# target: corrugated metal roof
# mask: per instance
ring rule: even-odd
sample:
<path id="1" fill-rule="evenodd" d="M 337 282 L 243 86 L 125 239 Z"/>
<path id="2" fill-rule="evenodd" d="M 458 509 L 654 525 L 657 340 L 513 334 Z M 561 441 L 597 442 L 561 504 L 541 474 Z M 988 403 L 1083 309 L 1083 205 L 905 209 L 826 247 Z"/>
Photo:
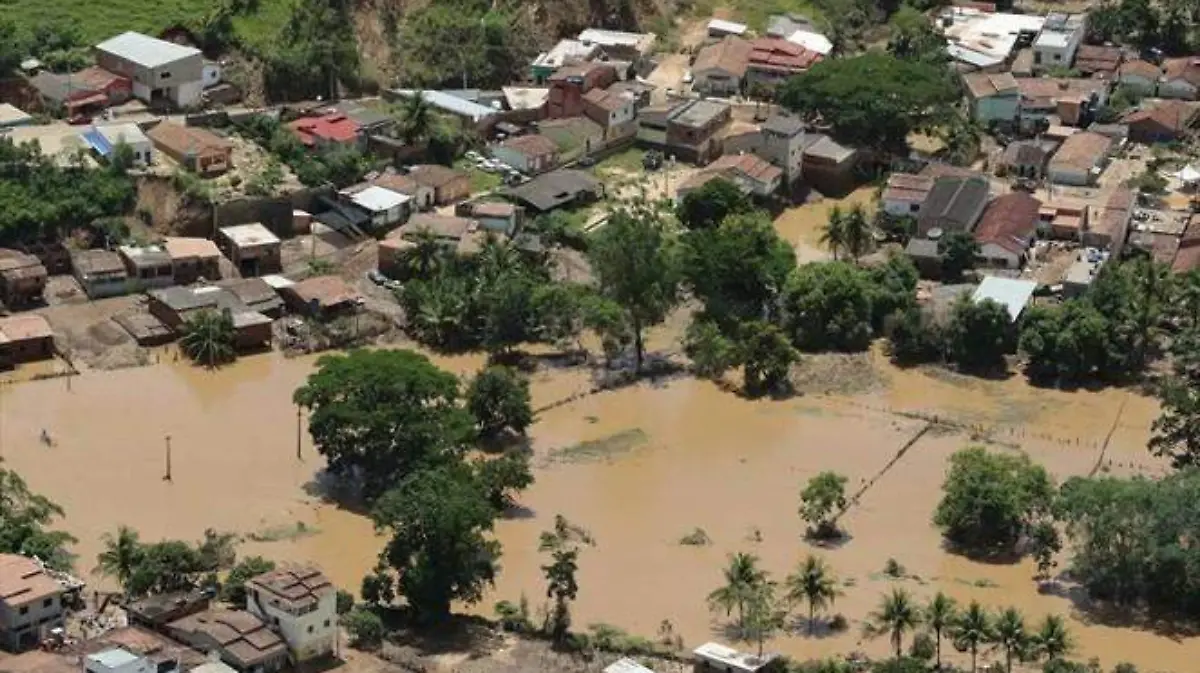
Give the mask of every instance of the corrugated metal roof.
<path id="1" fill-rule="evenodd" d="M 1004 306 L 1008 311 L 1011 321 L 1015 322 L 1030 300 L 1037 285 L 1036 281 L 1003 278 L 999 277 L 989 276 L 984 278 L 982 282 L 972 296 L 972 302 L 977 303 L 989 299 Z"/>
<path id="2" fill-rule="evenodd" d="M 130 31 L 100 43 L 96 48 L 100 50 L 147 68 L 155 68 L 187 58 L 201 55 L 200 51 L 194 48 L 169 42 Z"/>
<path id="3" fill-rule="evenodd" d="M 386 211 L 402 205 L 411 200 L 411 197 L 379 186 L 371 186 L 352 195 L 351 200 L 356 204 L 372 212 Z"/>
<path id="4" fill-rule="evenodd" d="M 431 105 L 442 110 L 461 116 L 467 117 L 476 123 L 497 114 L 498 111 L 490 107 L 471 102 L 453 95 L 438 91 L 426 91 L 421 92 L 423 99 Z M 406 98 L 413 96 L 417 92 L 409 89 L 397 89 L 392 92 Z"/>

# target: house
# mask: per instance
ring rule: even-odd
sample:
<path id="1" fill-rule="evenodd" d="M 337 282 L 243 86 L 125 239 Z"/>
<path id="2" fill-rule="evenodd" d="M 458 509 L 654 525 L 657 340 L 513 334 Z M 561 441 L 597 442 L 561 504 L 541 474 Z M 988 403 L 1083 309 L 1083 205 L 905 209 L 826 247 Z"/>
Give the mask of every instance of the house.
<path id="1" fill-rule="evenodd" d="M 238 610 L 211 609 L 182 618 L 167 625 L 166 630 L 171 637 L 199 650 L 218 653 L 221 660 L 241 673 L 272 673 L 283 668 L 287 663 L 288 649 L 283 640 L 266 626 L 261 619 L 247 612 Z"/>
<path id="2" fill-rule="evenodd" d="M 63 626 L 64 608 L 62 601 L 64 589 L 56 580 L 49 576 L 40 563 L 28 557 L 12 554 L 0 554 L 0 647 L 15 652 L 35 647 L 50 629 Z"/>
<path id="3" fill-rule="evenodd" d="M 8 103 L 0 103 L 0 131 L 13 128 L 19 126 L 32 125 L 34 121 L 33 116 Z"/>
<path id="4" fill-rule="evenodd" d="M 49 359 L 53 358 L 55 353 L 54 334 L 47 320 L 41 315 L 29 313 L 22 313 L 0 318 L 0 364 L 11 366 L 19 363 Z"/>
<path id="5" fill-rule="evenodd" d="M 146 134 L 157 149 L 173 159 L 187 170 L 207 177 L 221 174 L 232 168 L 233 143 L 207 130 L 166 122 L 162 122 L 149 130 Z"/>
<path id="6" fill-rule="evenodd" d="M 357 101 L 342 101 L 323 108 L 322 113 L 327 114 L 340 114 L 345 116 L 356 124 L 359 135 L 363 137 L 386 132 L 394 125 L 394 119 L 381 109 L 367 105 Z"/>
<path id="7" fill-rule="evenodd" d="M 407 270 L 404 264 L 406 258 L 416 247 L 416 242 L 421 236 L 430 235 L 447 251 L 462 257 L 476 254 L 480 248 L 482 238 L 477 221 L 468 218 L 424 213 L 415 216 L 403 226 L 389 233 L 380 241 L 378 249 L 378 268 L 381 273 L 394 278 L 402 278 Z"/>
<path id="8" fill-rule="evenodd" d="M 90 90 L 103 95 L 106 99 L 106 106 L 120 105 L 130 100 L 133 93 L 131 79 L 97 66 L 91 66 L 67 76 L 73 82 L 78 82 Z"/>
<path id="9" fill-rule="evenodd" d="M 931 177 L 902 173 L 892 173 L 889 177 L 881 196 L 880 203 L 882 210 L 889 215 L 896 217 L 916 217 L 920 212 L 922 207 L 934 185 L 935 180 Z"/>
<path id="10" fill-rule="evenodd" d="M 1109 84 L 1100 79 L 1035 77 L 1016 79 L 1020 96 L 1019 116 L 1022 127 L 1028 129 L 1047 122 L 1048 118 L 1057 115 L 1064 124 L 1076 125 L 1089 116 L 1092 111 L 1106 102 Z"/>
<path id="11" fill-rule="evenodd" d="M 779 656 L 771 653 L 760 656 L 740 652 L 732 648 L 712 642 L 708 642 L 696 648 L 693 652 L 698 673 L 710 671 L 722 673 L 756 673 L 764 668 Z"/>
<path id="12" fill-rule="evenodd" d="M 1042 28 L 1033 42 L 1034 60 L 1034 72 L 1042 72 L 1056 68 L 1070 68 L 1074 62 L 1076 55 L 1085 33 L 1086 14 L 1068 14 L 1055 12 L 1047 15 Z"/>
<path id="13" fill-rule="evenodd" d="M 280 290 L 280 294 L 289 308 L 296 313 L 323 320 L 353 311 L 362 303 L 362 295 L 339 276 L 327 275 L 304 279 Z"/>
<path id="14" fill-rule="evenodd" d="M 903 252 L 917 268 L 922 278 L 937 278 L 941 277 L 942 261 L 942 256 L 938 240 L 918 237 L 914 237 L 909 239 Z"/>
<path id="15" fill-rule="evenodd" d="M 720 38 L 728 36 L 743 36 L 746 32 L 748 28 L 745 24 L 714 18 L 709 21 L 707 25 L 707 35 L 711 38 Z"/>
<path id="16" fill-rule="evenodd" d="M 87 655 L 82 663 L 85 673 L 157 673 L 157 666 L 147 658 L 132 653 L 122 648 L 111 648 Z"/>
<path id="17" fill-rule="evenodd" d="M 769 118 L 760 127 L 761 139 L 756 149 L 761 157 L 783 170 L 783 180 L 788 185 L 794 185 L 802 177 L 804 146 L 805 148 L 805 128 L 803 123 L 798 117 L 776 114 Z"/>
<path id="18" fill-rule="evenodd" d="M 798 30 L 816 30 L 815 24 L 805 15 L 798 13 L 787 13 L 785 14 L 776 14 L 769 17 L 765 34 L 770 37 L 785 38 Z"/>
<path id="19" fill-rule="evenodd" d="M 48 273 L 42 262 L 35 256 L 16 250 L 0 249 L 0 299 L 8 309 L 20 308 L 41 302 L 48 277 Z"/>
<path id="20" fill-rule="evenodd" d="M 976 72 L 963 74 L 962 78 L 973 117 L 978 122 L 985 125 L 997 122 L 1011 122 L 1018 117 L 1020 95 L 1016 78 L 1010 73 L 997 73 Z"/>
<path id="21" fill-rule="evenodd" d="M 412 176 L 388 171 L 380 175 L 369 183 L 408 196 L 413 199 L 412 204 L 414 210 L 427 210 L 435 207 L 435 190 L 429 185 L 418 183 Z"/>
<path id="22" fill-rule="evenodd" d="M 470 208 L 470 217 L 478 221 L 481 228 L 487 231 L 503 234 L 511 237 L 515 234 L 520 224 L 522 211 L 519 207 L 509 203 L 493 201 L 486 201 L 473 204 Z"/>
<path id="23" fill-rule="evenodd" d="M 548 51 L 539 53 L 530 66 L 531 79 L 537 83 L 543 83 L 556 71 L 564 66 L 575 65 L 599 59 L 603 52 L 599 44 L 591 43 L 586 43 L 573 39 L 562 39 L 552 48 Z"/>
<path id="24" fill-rule="evenodd" d="M 576 116 L 544 120 L 536 123 L 537 133 L 549 139 L 556 145 L 559 161 L 563 163 L 574 161 L 584 156 L 603 149 L 607 146 L 605 139 L 605 128 L 585 116 Z"/>
<path id="25" fill-rule="evenodd" d="M 492 147 L 491 152 L 492 157 L 526 174 L 534 174 L 551 170 L 559 164 L 558 146 L 549 138 L 539 133 L 510 138 Z"/>
<path id="26" fill-rule="evenodd" d="M 1108 197 L 1099 213 L 1089 217 L 1088 224 L 1083 230 L 1081 241 L 1084 246 L 1107 250 L 1114 255 L 1119 256 L 1124 248 L 1130 228 L 1136 200 L 1134 191 L 1124 186 L 1113 191 Z"/>
<path id="27" fill-rule="evenodd" d="M 1120 47 L 1108 45 L 1080 45 L 1075 58 L 1074 69 L 1086 76 L 1103 78 L 1111 81 L 1115 77 L 1123 59 L 1123 53 Z"/>
<path id="28" fill-rule="evenodd" d="M 781 36 L 789 42 L 797 45 L 822 56 L 828 56 L 832 51 L 834 46 L 831 40 L 825 35 L 810 29 L 799 29 L 785 36 Z"/>
<path id="29" fill-rule="evenodd" d="M 286 642 L 294 663 L 332 655 L 335 651 L 338 628 L 336 589 L 321 571 L 313 567 L 297 566 L 284 566 L 252 578 L 246 582 L 247 611 L 267 623 L 273 624 Z"/>
<path id="30" fill-rule="evenodd" d="M 1044 203 L 1039 210 L 1039 233 L 1048 238 L 1060 240 L 1080 241 L 1083 231 L 1087 228 L 1088 218 L 1088 207 L 1086 203 L 1075 199 L 1059 197 Z"/>
<path id="31" fill-rule="evenodd" d="M 259 222 L 220 228 L 218 232 L 217 243 L 227 257 L 243 276 L 255 276 L 279 272 L 281 268 L 281 242 L 279 238 Z"/>
<path id="32" fill-rule="evenodd" d="M 562 67 L 548 79 L 549 93 L 547 104 L 547 118 L 555 118 L 579 116 L 584 113 L 583 95 L 595 88 L 605 89 L 617 80 L 616 71 L 613 66 L 605 63 L 594 62 Z"/>
<path id="33" fill-rule="evenodd" d="M 633 136 L 636 132 L 636 98 L 612 86 L 607 89 L 593 89 L 584 95 L 584 115 L 604 128 L 604 140 L 608 141 Z"/>
<path id="34" fill-rule="evenodd" d="M 97 299 L 125 294 L 128 290 L 127 273 L 123 260 L 118 253 L 100 249 L 90 249 L 75 252 L 71 256 L 73 275 L 90 299 Z"/>
<path id="35" fill-rule="evenodd" d="M 1094 122 L 1088 126 L 1087 130 L 1104 135 L 1110 138 L 1116 143 L 1128 139 L 1129 135 L 1129 129 L 1127 125 L 1115 123 L 1109 124 L 1105 124 Z"/>
<path id="36" fill-rule="evenodd" d="M 745 76 L 745 85 L 748 90 L 757 90 L 772 91 L 789 78 L 804 72 L 825 57 L 820 53 L 784 39 L 765 37 L 751 40 Z"/>
<path id="37" fill-rule="evenodd" d="M 971 301 L 977 304 L 987 300 L 997 303 L 1006 309 L 1010 317 L 1010 321 L 1015 323 L 1028 305 L 1037 286 L 1037 282 L 1032 280 L 1013 279 L 994 276 L 986 276 L 972 294 Z"/>
<path id="38" fill-rule="evenodd" d="M 193 237 L 167 237 L 162 244 L 170 258 L 174 280 L 178 284 L 189 284 L 201 279 L 216 280 L 221 277 L 220 269 L 221 253 L 216 244 L 209 239 Z"/>
<path id="39" fill-rule="evenodd" d="M 1171 269 L 1175 273 L 1185 273 L 1200 268 L 1200 230 L 1200 219 L 1193 216 L 1188 223 L 1182 235 L 1179 239 L 1177 252 L 1172 261 Z"/>
<path id="40" fill-rule="evenodd" d="M 470 178 L 467 174 L 444 166 L 433 164 L 422 164 L 412 166 L 407 175 L 419 184 L 434 190 L 434 201 L 436 205 L 447 205 L 466 198 L 470 196 L 471 190 Z"/>
<path id="41" fill-rule="evenodd" d="M 127 32 L 103 42 L 94 48 L 97 65 L 110 72 L 126 77 L 131 81 L 133 96 L 148 103 L 167 101 L 177 107 L 189 107 L 199 103 L 203 92 L 203 55 L 198 49 L 157 39 L 134 32 Z"/>
<path id="42" fill-rule="evenodd" d="M 147 308 L 150 314 L 159 320 L 176 335 L 180 335 L 186 322 L 194 316 L 205 311 L 221 312 L 228 311 L 233 322 L 235 347 L 242 351 L 268 347 L 273 338 L 272 319 L 245 306 L 234 293 L 222 287 L 213 285 L 197 285 L 186 287 L 176 286 L 148 291 Z"/>
<path id="43" fill-rule="evenodd" d="M 1058 145 L 1051 141 L 1025 140 L 1013 141 L 1005 148 L 998 161 L 997 167 L 1003 175 L 1039 180 L 1044 176 L 1049 159 Z"/>
<path id="44" fill-rule="evenodd" d="M 127 146 L 132 152 L 134 165 L 143 167 L 153 164 L 152 149 L 153 145 L 137 124 L 131 123 L 122 123 L 99 126 L 95 125 L 82 134 L 83 141 L 95 152 L 100 156 L 111 161 L 118 147 L 122 145 Z"/>
<path id="45" fill-rule="evenodd" d="M 1099 134 L 1086 131 L 1071 135 L 1065 140 L 1049 161 L 1047 175 L 1052 182 L 1077 186 L 1086 186 L 1092 184 L 1101 172 L 1112 143 L 1111 139 Z"/>
<path id="46" fill-rule="evenodd" d="M 489 128 L 499 113 L 498 109 L 465 99 L 447 92 L 428 90 L 418 91 L 407 89 L 393 89 L 388 92 L 397 97 L 407 98 L 420 94 L 429 105 L 438 110 L 459 119 L 461 123 L 482 130 Z"/>
<path id="47" fill-rule="evenodd" d="M 1128 126 L 1128 136 L 1131 141 L 1149 144 L 1177 140 L 1185 134 L 1195 121 L 1197 116 L 1197 109 L 1194 104 L 1178 100 L 1165 100 L 1155 103 L 1148 104 L 1139 109 L 1131 111 L 1122 117 L 1122 123 Z"/>
<path id="48" fill-rule="evenodd" d="M 347 147 L 357 145 L 360 139 L 360 127 L 348 116 L 338 111 L 317 116 L 302 117 L 287 123 L 288 127 L 307 148 L 322 149 L 333 147 Z"/>
<path id="49" fill-rule="evenodd" d="M 102 92 L 97 90 L 87 83 L 70 75 L 59 74 L 43 71 L 28 79 L 30 85 L 38 95 L 42 108 L 51 111 L 60 111 L 69 117 L 101 111 L 109 105 L 109 98 Z"/>
<path id="50" fill-rule="evenodd" d="M 974 231 L 974 237 L 979 246 L 977 258 L 986 266 L 1018 270 L 1024 264 L 1026 253 L 1036 236 L 1041 201 L 1022 191 L 1015 191 L 996 198 L 986 207 Z"/>
<path id="51" fill-rule="evenodd" d="M 559 208 L 591 203 L 602 197 L 604 193 L 603 185 L 589 173 L 570 169 L 561 169 L 548 173 L 542 174 L 523 184 L 504 190 L 507 195 L 538 213 L 543 213 Z"/>
<path id="52" fill-rule="evenodd" d="M 846 191 L 855 184 L 854 172 L 859 156 L 857 149 L 840 144 L 824 133 L 806 133 L 804 141 L 804 148 L 802 158 L 802 177 L 805 182 L 824 193 L 837 193 Z"/>
<path id="53" fill-rule="evenodd" d="M 599 46 L 610 59 L 628 62 L 637 65 L 641 64 L 650 54 L 654 47 L 656 40 L 655 33 L 637 33 L 588 28 L 579 33 L 577 40 L 584 44 L 593 44 Z"/>
<path id="54" fill-rule="evenodd" d="M 986 179 L 945 177 L 936 179 L 919 213 L 917 225 L 917 232 L 920 237 L 939 238 L 938 233 L 963 232 L 971 232 L 982 215 L 987 205 L 989 196 L 989 185 Z"/>
<path id="55" fill-rule="evenodd" d="M 1191 100 L 1197 100 L 1200 95 L 1200 59 L 1194 56 L 1167 60 L 1164 64 L 1164 74 L 1158 89 L 1158 96 L 1165 98 L 1173 98 Z"/>
<path id="56" fill-rule="evenodd" d="M 723 96 L 735 95 L 741 92 L 752 49 L 750 42 L 738 37 L 727 37 L 717 43 L 707 46 L 698 51 L 691 69 L 693 78 L 692 89 L 706 95 Z"/>
<path id="57" fill-rule="evenodd" d="M 718 132 L 729 123 L 731 116 L 731 106 L 721 101 L 700 99 L 686 101 L 675 106 L 666 114 L 666 130 L 665 139 L 667 152 L 682 160 L 704 164 L 721 154 Z"/>
<path id="58" fill-rule="evenodd" d="M 704 172 L 723 176 L 732 182 L 742 187 L 747 193 L 760 197 L 769 197 L 777 192 L 782 180 L 783 170 L 753 154 L 723 155 L 705 168 Z"/>
<path id="59" fill-rule="evenodd" d="M 1162 77 L 1162 70 L 1158 65 L 1139 59 L 1124 62 L 1118 69 L 1116 78 L 1117 84 L 1143 96 L 1152 96 L 1156 94 L 1159 86 L 1159 82 Z"/>
<path id="60" fill-rule="evenodd" d="M 241 304 L 251 311 L 259 313 L 269 318 L 276 319 L 282 317 L 285 305 L 283 299 L 269 281 L 272 276 L 250 278 L 230 279 L 219 281 L 216 285 L 232 294 Z"/>
<path id="61" fill-rule="evenodd" d="M 406 220 L 413 209 L 411 205 L 413 197 L 376 185 L 366 185 L 342 190 L 338 195 L 345 201 L 361 210 L 369 218 L 367 227 L 381 229 L 389 228 Z"/>
<path id="62" fill-rule="evenodd" d="M 1149 255 L 1155 262 L 1172 268 L 1181 247 L 1181 241 L 1179 237 L 1171 234 L 1163 234 L 1146 231 L 1129 233 L 1127 244 Z"/>
<path id="63" fill-rule="evenodd" d="M 123 601 L 121 606 L 125 611 L 131 624 L 162 632 L 166 625 L 181 618 L 209 609 L 212 597 L 210 592 L 197 589 L 189 591 L 181 591 L 153 594 L 136 599 Z"/>
<path id="64" fill-rule="evenodd" d="M 937 17 L 937 26 L 941 28 L 947 42 L 947 52 L 958 68 L 970 71 L 985 71 L 998 72 L 1004 69 L 1019 45 L 1031 44 L 1046 22 L 1046 17 L 1033 14 L 1012 14 L 965 6 L 955 6 L 944 9 Z"/>
<path id="65" fill-rule="evenodd" d="M 174 272 L 171 256 L 163 246 L 154 245 L 146 246 L 119 246 L 118 251 L 126 270 L 128 290 L 136 292 L 148 289 L 166 287 L 174 284 Z"/>

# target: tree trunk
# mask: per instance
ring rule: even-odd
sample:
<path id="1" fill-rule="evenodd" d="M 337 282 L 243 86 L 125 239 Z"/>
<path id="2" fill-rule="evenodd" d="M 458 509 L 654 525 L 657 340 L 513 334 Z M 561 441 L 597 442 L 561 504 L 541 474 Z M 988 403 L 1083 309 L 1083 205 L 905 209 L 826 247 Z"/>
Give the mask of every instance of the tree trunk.
<path id="1" fill-rule="evenodd" d="M 972 664 L 972 668 L 971 666 L 972 673 L 976 673 L 977 669 L 977 645 L 972 644 L 971 648 Z"/>
<path id="2" fill-rule="evenodd" d="M 644 347 L 641 321 L 635 317 L 633 323 L 636 356 L 635 373 L 640 375 L 642 371 L 644 356 Z"/>
<path id="3" fill-rule="evenodd" d="M 808 629 L 809 636 L 813 634 L 815 629 L 815 607 L 810 600 L 809 610 Z"/>
<path id="4" fill-rule="evenodd" d="M 895 656 L 898 660 L 902 655 L 902 634 L 898 630 L 893 637 L 893 641 L 895 648 Z"/>
<path id="5" fill-rule="evenodd" d="M 941 671 L 941 645 L 942 637 L 940 629 L 935 630 L 935 654 L 936 670 Z"/>
<path id="6" fill-rule="evenodd" d="M 1006 648 L 1006 673 L 1012 673 L 1012 648 Z"/>

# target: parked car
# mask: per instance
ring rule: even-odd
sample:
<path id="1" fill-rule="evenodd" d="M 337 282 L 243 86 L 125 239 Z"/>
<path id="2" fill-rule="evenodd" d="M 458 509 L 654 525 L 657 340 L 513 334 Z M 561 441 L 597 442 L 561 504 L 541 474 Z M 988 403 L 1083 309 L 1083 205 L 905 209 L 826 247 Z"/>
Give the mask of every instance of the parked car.
<path id="1" fill-rule="evenodd" d="M 593 156 L 589 155 L 585 155 L 576 162 L 579 167 L 590 167 L 594 166 L 597 162 Z"/>
<path id="2" fill-rule="evenodd" d="M 366 276 L 369 281 L 378 286 L 386 286 L 388 280 L 380 271 L 373 269 L 366 272 Z"/>
<path id="3" fill-rule="evenodd" d="M 477 162 L 482 159 L 480 154 L 472 150 L 469 150 L 464 153 L 464 157 L 468 160 L 472 162 Z"/>
<path id="4" fill-rule="evenodd" d="M 689 70 L 683 75 L 682 82 L 685 84 L 689 84 L 693 83 L 694 79 L 693 73 Z"/>

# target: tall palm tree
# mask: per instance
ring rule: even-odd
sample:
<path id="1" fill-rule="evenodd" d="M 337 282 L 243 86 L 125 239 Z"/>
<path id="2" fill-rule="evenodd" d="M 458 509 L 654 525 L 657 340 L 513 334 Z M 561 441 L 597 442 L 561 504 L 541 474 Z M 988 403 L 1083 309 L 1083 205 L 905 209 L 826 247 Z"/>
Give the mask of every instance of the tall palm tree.
<path id="1" fill-rule="evenodd" d="M 845 217 L 839 206 L 835 206 L 829 210 L 827 222 L 821 233 L 820 243 L 829 249 L 835 261 L 839 258 L 839 254 L 844 248 L 846 243 L 845 228 Z"/>
<path id="2" fill-rule="evenodd" d="M 1010 607 L 1000 613 L 994 626 L 993 642 L 997 647 L 1005 649 L 1006 673 L 1012 673 L 1012 662 L 1014 657 L 1023 658 L 1029 644 L 1029 636 L 1027 632 L 1023 615 L 1016 608 Z"/>
<path id="3" fill-rule="evenodd" d="M 420 228 L 414 233 L 411 240 L 414 246 L 408 252 L 407 259 L 410 273 L 417 278 L 429 279 L 440 266 L 445 252 L 443 244 L 432 230 L 425 228 Z"/>
<path id="4" fill-rule="evenodd" d="M 914 630 L 922 621 L 921 611 L 908 592 L 901 588 L 894 588 L 890 594 L 885 595 L 878 610 L 869 615 L 865 631 L 868 638 L 887 634 L 893 646 L 897 659 L 902 656 L 903 637 L 906 632 Z"/>
<path id="5" fill-rule="evenodd" d="M 180 341 L 180 345 L 185 354 L 195 362 L 211 368 L 233 360 L 236 355 L 236 334 L 231 312 L 227 309 L 219 311 L 203 310 L 188 318 L 183 325 L 183 336 Z"/>
<path id="6" fill-rule="evenodd" d="M 425 100 L 423 91 L 414 91 L 402 104 L 399 111 L 398 130 L 401 137 L 406 143 L 411 145 L 429 136 L 434 125 L 435 120 L 432 108 L 429 103 Z"/>
<path id="7" fill-rule="evenodd" d="M 124 588 L 132 576 L 142 556 L 142 548 L 137 531 L 125 525 L 120 525 L 115 535 L 106 532 L 102 538 L 105 550 L 97 555 L 97 565 L 94 571 L 102 575 L 115 578 Z"/>
<path id="8" fill-rule="evenodd" d="M 794 573 L 787 578 L 788 598 L 793 603 L 808 605 L 808 632 L 812 635 L 815 625 L 815 615 L 817 611 L 822 611 L 832 605 L 839 594 L 835 578 L 824 560 L 814 555 L 808 555 Z"/>
<path id="9" fill-rule="evenodd" d="M 872 223 L 861 204 L 855 203 L 848 212 L 841 214 L 842 220 L 841 224 L 843 235 L 845 251 L 856 261 L 869 250 L 872 242 Z"/>
<path id="10" fill-rule="evenodd" d="M 1058 615 L 1047 615 L 1033 638 L 1039 653 L 1043 655 L 1050 661 L 1063 657 L 1073 649 L 1073 641 L 1062 617 Z"/>
<path id="11" fill-rule="evenodd" d="M 936 669 L 941 670 L 941 647 L 943 637 L 953 625 L 957 616 L 957 609 L 955 601 L 939 591 L 929 602 L 924 610 L 924 618 L 928 627 L 935 637 L 936 663 Z"/>
<path id="12" fill-rule="evenodd" d="M 737 553 L 731 557 L 728 565 L 723 571 L 724 584 L 706 597 L 712 610 L 724 609 L 726 616 L 736 610 L 739 630 L 745 627 L 745 609 L 748 602 L 753 596 L 753 592 L 766 583 L 767 573 L 758 567 L 759 558 L 751 554 Z"/>
<path id="13" fill-rule="evenodd" d="M 977 656 L 979 647 L 991 641 L 993 633 L 991 619 L 986 610 L 976 601 L 972 601 L 965 610 L 959 615 L 952 628 L 951 635 L 958 650 L 970 650 L 972 661 L 972 673 L 977 670 Z"/>

